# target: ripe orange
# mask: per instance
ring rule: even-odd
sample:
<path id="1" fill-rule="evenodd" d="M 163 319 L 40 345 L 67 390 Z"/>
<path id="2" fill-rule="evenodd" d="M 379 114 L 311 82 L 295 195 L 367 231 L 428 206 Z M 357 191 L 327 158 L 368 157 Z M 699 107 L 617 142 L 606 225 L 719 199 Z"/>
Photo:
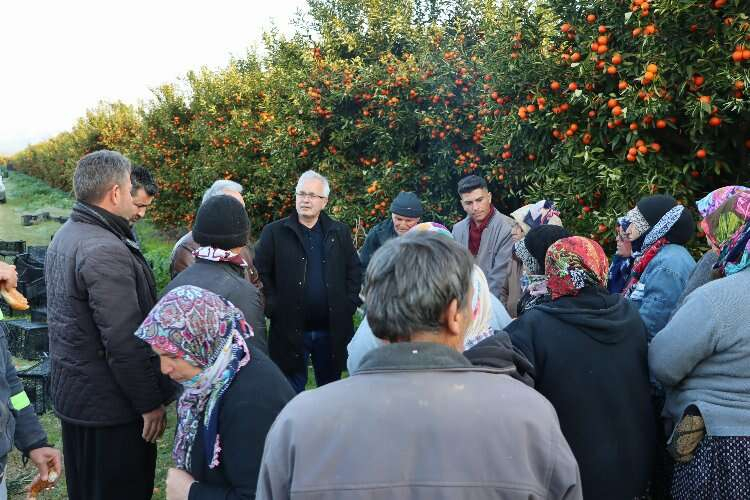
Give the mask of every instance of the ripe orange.
<path id="1" fill-rule="evenodd" d="M 702 103 L 710 104 L 711 100 L 711 96 L 706 95 L 703 95 L 699 96 L 699 101 Z"/>
<path id="2" fill-rule="evenodd" d="M 646 71 L 642 79 L 644 84 L 648 84 L 652 82 L 655 77 L 654 73 L 650 71 Z"/>
<path id="3" fill-rule="evenodd" d="M 703 149 L 698 149 L 695 154 L 696 158 L 700 159 L 704 159 L 705 158 L 707 154 L 705 150 Z"/>
<path id="4" fill-rule="evenodd" d="M 604 25 L 600 25 L 598 28 L 598 32 L 603 34 L 607 32 L 607 27 Z"/>
<path id="5" fill-rule="evenodd" d="M 632 122 L 629 127 L 630 129 L 630 130 L 634 131 L 638 129 L 638 124 L 636 122 Z"/>
<path id="6" fill-rule="evenodd" d="M 605 35 L 601 35 L 596 40 L 599 45 L 606 45 L 608 42 L 608 37 Z"/>
<path id="7" fill-rule="evenodd" d="M 743 59 L 743 52 L 739 50 L 735 50 L 732 54 L 731 56 L 733 61 L 736 62 L 741 62 Z"/>
<path id="8" fill-rule="evenodd" d="M 662 129 L 666 128 L 667 124 L 666 120 L 662 119 L 660 119 L 656 121 L 656 127 L 660 129 Z"/>
<path id="9" fill-rule="evenodd" d="M 592 14 L 589 14 L 586 19 L 589 24 L 591 24 L 595 22 L 597 18 L 596 15 Z"/>
<path id="10" fill-rule="evenodd" d="M 598 46 L 597 53 L 601 55 L 605 54 L 608 50 L 608 46 L 606 45 L 601 45 L 601 44 Z"/>
<path id="11" fill-rule="evenodd" d="M 618 87 L 619 90 L 623 90 L 627 89 L 628 85 L 626 81 L 623 80 L 619 82 Z"/>
<path id="12" fill-rule="evenodd" d="M 656 65 L 657 64 L 651 63 L 647 65 L 646 70 L 649 72 L 656 74 L 658 71 L 658 66 Z"/>
<path id="13" fill-rule="evenodd" d="M 646 26 L 644 30 L 645 35 L 652 35 L 656 33 L 656 29 L 655 25 L 651 24 L 650 24 Z"/>
<path id="14" fill-rule="evenodd" d="M 655 142 L 650 145 L 652 150 L 655 152 L 659 152 L 661 149 L 661 147 L 659 143 L 658 143 Z"/>
<path id="15" fill-rule="evenodd" d="M 619 106 L 615 106 L 612 110 L 612 114 L 615 116 L 620 116 L 622 113 L 623 112 L 621 107 Z"/>
<path id="16" fill-rule="evenodd" d="M 745 84 L 743 80 L 737 80 L 734 85 L 736 90 L 742 90 L 745 88 Z"/>
<path id="17" fill-rule="evenodd" d="M 607 69 L 607 74 L 612 75 L 613 75 L 617 74 L 617 70 L 616 66 L 609 66 Z"/>
<path id="18" fill-rule="evenodd" d="M 705 82 L 705 78 L 702 76 L 698 74 L 697 74 L 693 76 L 693 82 L 696 87 L 700 87 Z"/>
<path id="19" fill-rule="evenodd" d="M 561 30 L 563 33 L 567 33 L 571 29 L 571 25 L 569 23 L 565 23 L 561 25 Z"/>
<path id="20" fill-rule="evenodd" d="M 577 52 L 576 52 L 572 54 L 571 59 L 573 62 L 577 62 L 580 61 L 581 57 L 581 54 Z"/>
<path id="21" fill-rule="evenodd" d="M 560 85 L 559 82 L 556 81 L 552 81 L 550 85 L 550 87 L 553 91 L 557 91 L 560 89 Z"/>
<path id="22" fill-rule="evenodd" d="M 571 82 L 568 87 L 570 91 L 576 91 L 578 88 L 577 83 L 575 82 Z"/>
<path id="23" fill-rule="evenodd" d="M 607 106 L 611 109 L 618 105 L 618 103 L 617 99 L 611 98 L 610 98 L 607 103 Z"/>
<path id="24" fill-rule="evenodd" d="M 722 122 L 720 118 L 716 116 L 712 116 L 709 120 L 709 125 L 713 127 L 719 126 L 721 123 Z"/>
<path id="25" fill-rule="evenodd" d="M 616 53 L 612 57 L 612 64 L 617 65 L 621 64 L 623 59 L 621 55 Z"/>
<path id="26" fill-rule="evenodd" d="M 591 134 L 587 133 L 585 135 L 584 133 L 582 140 L 583 144 L 587 145 L 591 143 L 592 138 Z M 748 147 L 749 150 L 750 148 L 750 140 L 748 140 L 746 144 Z"/>
<path id="27" fill-rule="evenodd" d="M 639 27 L 634 29 L 633 28 L 632 35 L 633 37 L 637 37 L 642 33 L 642 29 Z"/>
<path id="28" fill-rule="evenodd" d="M 643 155 L 647 154 L 648 152 L 648 150 L 646 146 L 644 145 L 642 145 L 638 147 L 638 152 Z"/>

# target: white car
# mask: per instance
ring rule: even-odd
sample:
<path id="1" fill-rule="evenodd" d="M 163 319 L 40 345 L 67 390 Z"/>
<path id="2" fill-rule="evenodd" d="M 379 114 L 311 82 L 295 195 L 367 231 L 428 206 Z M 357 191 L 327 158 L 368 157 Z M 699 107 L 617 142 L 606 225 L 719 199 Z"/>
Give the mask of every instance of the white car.
<path id="1" fill-rule="evenodd" d="M 0 178 L 0 203 L 5 203 L 6 201 L 6 193 L 4 184 L 1 175 Z"/>

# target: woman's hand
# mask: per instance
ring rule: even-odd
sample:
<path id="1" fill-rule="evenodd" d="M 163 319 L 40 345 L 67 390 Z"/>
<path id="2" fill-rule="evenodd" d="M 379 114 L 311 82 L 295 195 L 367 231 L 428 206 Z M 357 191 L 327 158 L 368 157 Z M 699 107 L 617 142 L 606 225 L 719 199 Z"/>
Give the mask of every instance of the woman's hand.
<path id="1" fill-rule="evenodd" d="M 170 468 L 167 473 L 166 486 L 166 496 L 167 500 L 187 500 L 191 486 L 196 481 L 191 475 L 183 470 L 175 468 Z"/>

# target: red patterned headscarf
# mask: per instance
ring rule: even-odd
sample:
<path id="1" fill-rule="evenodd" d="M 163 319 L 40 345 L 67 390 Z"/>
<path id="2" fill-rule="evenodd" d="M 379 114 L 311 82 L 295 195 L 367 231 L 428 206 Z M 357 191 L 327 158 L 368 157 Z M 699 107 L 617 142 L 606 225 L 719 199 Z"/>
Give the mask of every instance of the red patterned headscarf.
<path id="1" fill-rule="evenodd" d="M 550 246 L 546 254 L 545 267 L 548 280 L 547 287 L 551 294 L 553 300 L 564 296 L 577 295 L 582 288 L 590 286 L 606 287 L 608 271 L 608 260 L 601 246 L 593 240 L 578 236 L 573 236 L 556 241 Z"/>

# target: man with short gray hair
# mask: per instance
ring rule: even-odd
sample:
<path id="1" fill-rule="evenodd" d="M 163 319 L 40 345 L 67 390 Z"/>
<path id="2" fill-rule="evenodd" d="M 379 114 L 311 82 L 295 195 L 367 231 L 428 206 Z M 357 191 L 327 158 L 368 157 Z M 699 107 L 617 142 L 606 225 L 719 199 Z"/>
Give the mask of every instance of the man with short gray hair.
<path id="1" fill-rule="evenodd" d="M 195 252 L 199 249 L 200 245 L 194 241 L 192 231 L 189 231 L 176 242 L 173 248 L 170 259 L 170 276 L 173 280 L 181 272 L 192 265 L 195 261 Z M 239 183 L 229 180 L 221 179 L 214 182 L 203 194 L 201 205 L 213 196 L 224 195 L 231 196 L 239 201 L 244 207 L 245 203 L 242 194 L 243 188 Z M 254 264 L 251 249 L 244 244 L 239 254 L 247 265 L 243 270 L 245 279 L 258 289 L 262 290 L 262 283 Z"/>
<path id="2" fill-rule="evenodd" d="M 165 407 L 175 395 L 175 386 L 160 371 L 159 359 L 145 342 L 132 335 L 156 302 L 156 287 L 152 271 L 133 236 L 129 222 L 136 212 L 131 193 L 131 165 L 128 159 L 114 151 L 102 150 L 85 155 L 77 164 L 73 180 L 76 201 L 69 219 L 56 233 L 46 255 L 47 311 L 51 365 L 51 395 L 56 414 L 61 420 L 68 497 L 72 500 L 144 500 L 152 497 L 156 458 L 156 442 L 166 427 Z"/>
<path id="3" fill-rule="evenodd" d="M 296 188 L 296 210 L 286 218 L 270 223 L 263 229 L 256 247 L 255 262 L 264 286 L 266 301 L 265 315 L 270 318 L 269 349 L 271 357 L 283 371 L 296 391 L 301 393 L 306 387 L 308 358 L 312 358 L 316 382 L 320 386 L 339 379 L 346 362 L 346 347 L 353 335 L 353 315 L 360 303 L 361 267 L 349 227 L 333 219 L 323 211 L 328 202 L 330 191 L 328 180 L 317 172 L 307 171 L 300 176 Z"/>
<path id="4" fill-rule="evenodd" d="M 451 239 L 438 234 L 407 235 L 389 240 L 373 257 L 366 272 L 364 297 L 374 335 L 389 342 L 364 356 L 360 369 L 353 376 L 295 398 L 280 412 L 267 437 L 256 496 L 260 499 L 314 498 L 320 500 L 352 500 L 406 498 L 496 499 L 582 499 L 577 463 L 561 431 L 553 406 L 534 390 L 511 377 L 508 369 L 474 366 L 461 354 L 466 330 L 472 319 L 472 256 Z"/>

